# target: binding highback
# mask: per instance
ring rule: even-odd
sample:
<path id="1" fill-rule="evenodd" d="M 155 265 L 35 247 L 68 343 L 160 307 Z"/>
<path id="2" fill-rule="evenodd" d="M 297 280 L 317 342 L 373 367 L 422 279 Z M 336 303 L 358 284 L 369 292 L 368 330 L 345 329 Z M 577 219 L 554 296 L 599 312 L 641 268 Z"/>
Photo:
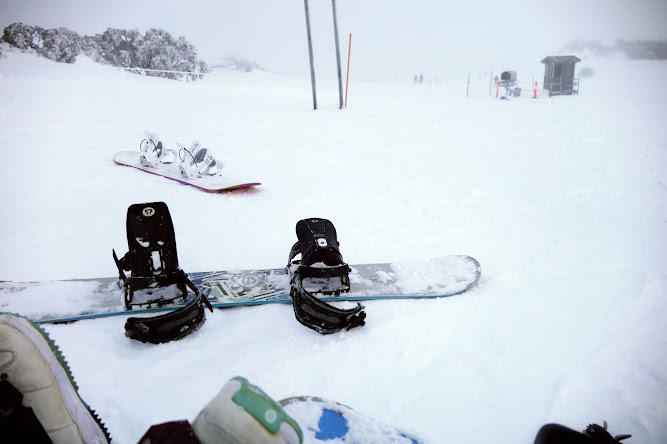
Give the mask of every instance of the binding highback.
<path id="1" fill-rule="evenodd" d="M 343 263 L 342 255 L 340 253 L 336 230 L 332 222 L 326 219 L 312 219 L 299 220 L 296 225 L 296 232 L 298 240 L 298 247 L 302 255 L 301 265 L 310 266 L 316 263 L 320 262 L 328 266 L 334 266 Z"/>
<path id="2" fill-rule="evenodd" d="M 156 304 L 164 305 L 180 298 L 185 299 L 187 292 L 186 283 L 187 275 L 179 268 L 174 230 L 171 217 L 167 205 L 163 202 L 133 204 L 128 208 L 126 226 L 129 251 L 121 260 L 117 258 L 115 251 L 113 253 L 119 272 L 119 276 L 125 287 L 125 305 L 129 310 L 134 305 Z M 135 293 L 141 289 L 141 297 L 136 297 Z M 130 276 L 125 275 L 125 271 L 130 271 Z"/>
<path id="3" fill-rule="evenodd" d="M 163 274 L 173 273 L 179 270 L 174 229 L 169 210 L 164 202 L 156 202 L 148 204 L 139 204 L 131 205 L 128 209 L 126 225 L 130 264 L 133 275 L 148 277 Z"/>

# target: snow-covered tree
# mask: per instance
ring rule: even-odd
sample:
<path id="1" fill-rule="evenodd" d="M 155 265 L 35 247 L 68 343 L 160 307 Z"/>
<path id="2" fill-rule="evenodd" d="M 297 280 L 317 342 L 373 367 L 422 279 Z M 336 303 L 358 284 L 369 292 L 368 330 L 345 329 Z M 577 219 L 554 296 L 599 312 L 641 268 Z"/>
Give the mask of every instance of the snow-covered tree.
<path id="1" fill-rule="evenodd" d="M 56 29 L 51 29 L 45 30 L 41 33 L 42 37 L 42 46 L 36 51 L 41 55 L 46 58 L 59 62 L 70 63 L 74 63 L 77 55 L 81 52 L 81 37 L 75 32 L 64 27 Z"/>
<path id="2" fill-rule="evenodd" d="M 43 28 L 29 26 L 19 22 L 11 24 L 4 29 L 2 40 L 24 51 L 37 51 L 42 45 L 42 36 Z"/>
<path id="3" fill-rule="evenodd" d="M 128 30 L 108 28 L 104 33 L 93 36 L 80 36 L 75 32 L 63 27 L 56 29 L 47 29 L 28 26 L 21 23 L 14 23 L 4 29 L 2 40 L 24 51 L 35 52 L 44 57 L 60 62 L 73 63 L 77 54 L 82 52 L 97 62 L 127 68 L 148 69 L 191 72 L 190 78 L 195 79 L 208 71 L 207 63 L 197 59 L 197 49 L 183 37 L 175 39 L 167 31 L 160 29 L 149 29 L 143 37 L 137 29 Z M 148 73 L 148 74 L 171 78 L 180 78 L 183 74 L 167 73 Z"/>
<path id="4" fill-rule="evenodd" d="M 138 49 L 138 66 L 142 68 L 171 71 L 204 72 L 208 71 L 207 66 L 198 62 L 196 48 L 183 37 L 174 39 L 170 33 L 164 30 L 152 28 L 147 31 Z M 173 73 L 155 73 L 151 74 L 171 78 L 177 78 L 181 76 Z"/>
<path id="5" fill-rule="evenodd" d="M 94 36 L 87 39 L 86 46 L 86 50 L 90 52 L 89 56 L 99 62 L 115 66 L 126 67 L 135 67 L 138 65 L 136 56 L 138 48 L 142 42 L 142 37 L 137 29 L 128 30 L 108 28 L 103 34 Z"/>
<path id="6" fill-rule="evenodd" d="M 192 76 L 193 80 L 199 78 L 199 79 L 203 78 L 203 73 L 206 73 L 210 71 L 208 66 L 206 62 L 202 60 L 198 60 L 195 70 L 197 74 Z"/>

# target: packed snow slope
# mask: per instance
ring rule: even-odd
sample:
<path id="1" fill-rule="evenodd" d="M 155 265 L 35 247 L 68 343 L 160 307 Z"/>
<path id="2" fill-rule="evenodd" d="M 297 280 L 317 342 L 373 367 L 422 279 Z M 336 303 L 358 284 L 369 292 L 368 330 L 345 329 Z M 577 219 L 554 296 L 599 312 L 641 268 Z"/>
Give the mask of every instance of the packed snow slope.
<path id="1" fill-rule="evenodd" d="M 82 58 L 74 65 L 61 64 L 7 50 L 0 62 L 0 179 L 4 193 L 0 203 L 0 280 L 30 281 L 114 276 L 111 249 L 126 252 L 125 218 L 129 204 L 164 200 L 174 221 L 181 267 L 186 271 L 281 267 L 286 263 L 297 220 L 309 217 L 329 218 L 337 228 L 342 254 L 348 263 L 407 261 L 463 253 L 479 259 L 483 275 L 478 285 L 463 295 L 435 300 L 367 302 L 367 326 L 323 337 L 296 322 L 290 305 L 251 307 L 214 311 L 201 330 L 181 341 L 155 346 L 125 339 L 122 317 L 46 327 L 69 360 L 84 399 L 101 414 L 117 443 L 135 443 L 152 423 L 193 418 L 231 376 L 243 375 L 277 399 L 304 394 L 334 399 L 383 422 L 408 430 L 431 443 L 531 443 L 541 424 L 555 421 L 581 430 L 590 422 L 608 421 L 612 432 L 634 434 L 629 443 L 667 442 L 667 89 L 667 62 L 584 59 L 596 75 L 582 80 L 579 96 L 531 98 L 532 90 L 515 99 L 497 101 L 484 85 L 465 98 L 466 75 L 431 84 L 350 82 L 348 108 L 339 111 L 336 82 L 318 81 L 318 111 L 313 110 L 307 66 L 303 78 L 217 72 L 191 83 L 125 74 Z M 200 140 L 236 177 L 263 183 L 253 191 L 215 195 L 112 163 L 114 152 L 137 149 L 145 130 L 157 131 L 168 146 Z M 1 310 L 30 312 L 16 293 L 0 293 Z M 541 65 L 517 72 L 522 79 L 541 78 Z"/>

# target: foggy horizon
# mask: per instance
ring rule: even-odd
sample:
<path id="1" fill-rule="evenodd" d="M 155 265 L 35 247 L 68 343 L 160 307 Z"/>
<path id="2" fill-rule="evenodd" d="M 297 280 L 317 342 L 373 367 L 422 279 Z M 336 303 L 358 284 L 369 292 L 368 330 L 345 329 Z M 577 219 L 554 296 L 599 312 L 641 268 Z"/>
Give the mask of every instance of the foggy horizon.
<path id="1" fill-rule="evenodd" d="M 337 0 L 336 4 L 341 62 L 345 70 L 350 34 L 352 34 L 350 77 L 357 80 L 378 80 L 409 79 L 416 73 L 423 73 L 425 77 L 444 79 L 456 73 L 489 68 L 504 69 L 511 66 L 539 64 L 544 56 L 557 54 L 566 45 L 576 40 L 595 40 L 608 45 L 619 39 L 667 39 L 667 2 L 659 0 L 643 0 L 631 3 L 620 0 L 597 0 L 585 3 L 568 0 L 535 6 L 530 0 L 519 0 L 506 4 L 485 0 L 478 0 L 457 5 L 429 0 L 387 3 L 376 0 L 357 2 Z M 309 76 L 309 68 L 304 3 L 263 0 L 239 3 L 227 0 L 213 4 L 200 0 L 193 0 L 184 7 L 182 2 L 149 0 L 137 3 L 126 0 L 102 4 L 64 0 L 57 4 L 34 0 L 21 1 L 13 0 L 0 6 L 0 26 L 5 27 L 14 22 L 45 28 L 67 27 L 81 35 L 102 34 L 107 28 L 138 29 L 142 34 L 151 28 L 162 28 L 176 37 L 182 36 L 197 48 L 199 58 L 213 66 L 232 54 L 246 59 L 275 74 Z M 310 0 L 309 5 L 316 74 L 319 78 L 336 78 L 336 66 L 332 2 Z"/>

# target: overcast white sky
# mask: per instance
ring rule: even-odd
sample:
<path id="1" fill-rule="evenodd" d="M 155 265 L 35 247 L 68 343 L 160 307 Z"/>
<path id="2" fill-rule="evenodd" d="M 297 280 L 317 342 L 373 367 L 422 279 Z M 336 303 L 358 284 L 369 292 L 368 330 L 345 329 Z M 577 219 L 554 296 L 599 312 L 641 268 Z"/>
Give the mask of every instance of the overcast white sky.
<path id="1" fill-rule="evenodd" d="M 364 80 L 409 78 L 415 73 L 446 78 L 450 72 L 472 70 L 482 67 L 507 69 L 513 64 L 526 65 L 539 62 L 546 55 L 557 54 L 563 45 L 575 39 L 595 39 L 609 43 L 619 38 L 667 38 L 667 0 L 512 0 L 508 1 L 476 0 L 336 0 L 342 65 L 345 70 L 349 35 L 352 34 L 351 75 Z M 272 72 L 289 75 L 309 75 L 304 6 L 303 0 L 116 0 L 107 2 L 74 0 L 3 0 L 0 4 L 0 28 L 16 22 L 48 28 L 67 27 L 82 35 L 98 34 L 109 28 L 137 29 L 142 33 L 152 27 L 165 29 L 176 37 L 183 36 L 198 48 L 199 56 L 211 65 L 232 53 L 256 62 Z M 336 78 L 334 33 L 331 0 L 309 0 L 317 76 Z"/>

